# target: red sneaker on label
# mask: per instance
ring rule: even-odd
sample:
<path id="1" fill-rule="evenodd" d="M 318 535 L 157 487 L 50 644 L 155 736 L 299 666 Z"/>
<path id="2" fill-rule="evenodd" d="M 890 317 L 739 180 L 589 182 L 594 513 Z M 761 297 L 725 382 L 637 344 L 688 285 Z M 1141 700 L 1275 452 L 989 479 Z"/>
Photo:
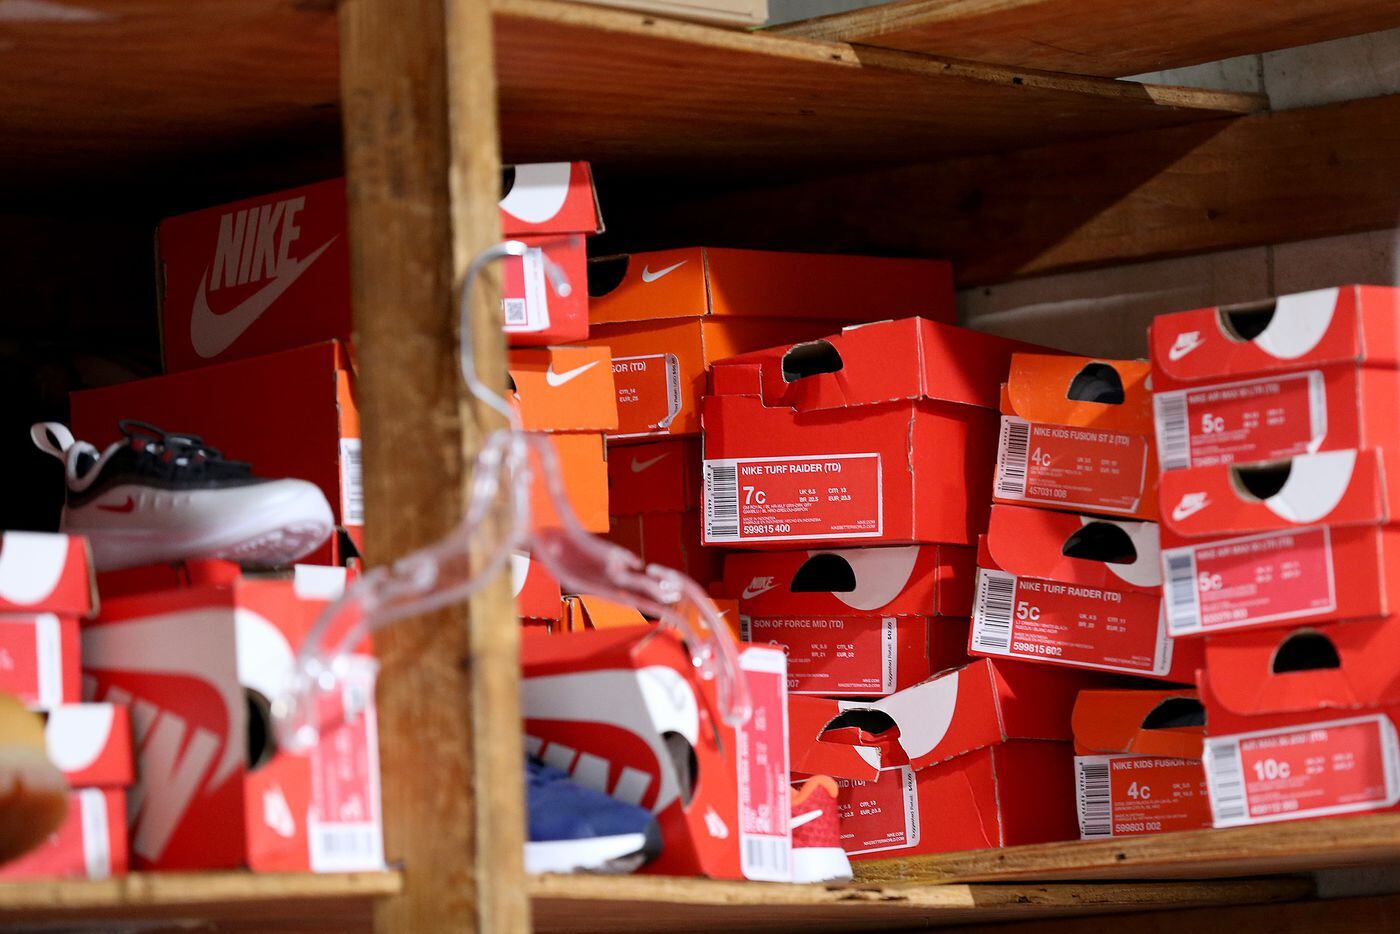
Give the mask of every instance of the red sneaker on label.
<path id="1" fill-rule="evenodd" d="M 794 794 L 792 805 L 792 882 L 809 883 L 850 880 L 852 876 L 850 863 L 840 842 L 837 809 L 837 785 L 830 776 L 819 775 L 808 778 Z"/>

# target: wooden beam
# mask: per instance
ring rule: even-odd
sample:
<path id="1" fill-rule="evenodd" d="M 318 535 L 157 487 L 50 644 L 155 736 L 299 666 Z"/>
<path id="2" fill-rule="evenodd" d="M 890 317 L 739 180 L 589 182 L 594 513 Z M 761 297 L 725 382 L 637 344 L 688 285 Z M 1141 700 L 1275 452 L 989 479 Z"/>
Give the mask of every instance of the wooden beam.
<path id="1" fill-rule="evenodd" d="M 436 0 L 344 0 L 340 7 L 342 88 L 355 330 L 365 462 L 368 558 L 381 563 L 445 535 L 461 516 L 470 445 L 479 424 L 472 409 L 461 402 L 453 283 L 468 255 L 497 238 L 494 204 L 498 187 L 491 82 L 490 22 L 482 4 Z M 518 664 L 508 649 L 514 628 L 505 584 L 490 590 L 466 612 L 461 606 L 393 626 L 375 640 L 382 667 L 379 696 L 387 852 L 404 870 L 404 893 L 381 904 L 376 920 L 380 930 L 451 932 L 522 930 L 528 925 L 524 903 L 509 893 L 521 887 L 522 777 L 513 694 L 502 690 Z M 477 334 L 484 364 L 501 356 L 499 330 L 481 329 Z"/>
<path id="2" fill-rule="evenodd" d="M 1260 115 L 1230 120 L 800 182 L 738 190 L 693 190 L 691 196 L 664 206 L 655 197 L 633 200 L 625 183 L 606 191 L 612 246 L 656 248 L 698 242 L 729 246 L 945 257 L 952 259 L 961 285 L 990 283 L 1027 275 L 1394 227 L 1400 212 L 1400 95 Z"/>
<path id="3" fill-rule="evenodd" d="M 857 43 L 996 64 L 1077 74 L 1121 77 L 1312 43 L 1400 26 L 1400 6 L 1368 0 L 1184 0 L 1170 3 L 1125 3 L 1120 0 L 901 0 L 778 27 L 771 31 L 788 36 Z"/>

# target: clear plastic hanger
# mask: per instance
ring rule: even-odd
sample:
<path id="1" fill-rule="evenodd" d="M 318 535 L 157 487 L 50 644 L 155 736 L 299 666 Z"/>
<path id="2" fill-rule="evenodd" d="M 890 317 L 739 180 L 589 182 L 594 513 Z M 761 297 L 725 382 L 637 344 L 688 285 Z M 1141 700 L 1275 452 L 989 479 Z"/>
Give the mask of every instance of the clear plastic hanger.
<path id="1" fill-rule="evenodd" d="M 719 714 L 734 727 L 747 721 L 752 707 L 733 637 L 701 585 L 677 570 L 643 563 L 636 554 L 584 531 L 566 498 L 554 450 L 542 434 L 523 432 L 515 407 L 480 381 L 475 364 L 471 308 L 472 292 L 482 270 L 499 259 L 523 256 L 528 248 L 518 241 L 505 241 L 480 252 L 467 267 L 459 305 L 459 361 L 464 382 L 473 396 L 504 416 L 509 426 L 490 433 L 484 440 L 473 468 L 465 517 L 458 527 L 438 542 L 363 574 L 318 618 L 299 651 L 289 688 L 273 704 L 274 725 L 283 748 L 303 751 L 315 745 L 322 732 L 358 715 L 355 686 L 363 683 L 363 660 L 352 651 L 368 634 L 401 619 L 430 612 L 462 601 L 506 569 L 513 552 L 528 552 L 557 578 L 566 592 L 593 594 L 631 606 L 680 633 L 700 678 L 716 680 Z M 557 517 L 557 526 L 533 530 L 530 520 L 530 488 L 537 468 Z M 563 270 L 545 256 L 545 273 L 556 294 L 568 296 L 571 286 Z M 494 624 L 518 625 L 513 615 Z"/>

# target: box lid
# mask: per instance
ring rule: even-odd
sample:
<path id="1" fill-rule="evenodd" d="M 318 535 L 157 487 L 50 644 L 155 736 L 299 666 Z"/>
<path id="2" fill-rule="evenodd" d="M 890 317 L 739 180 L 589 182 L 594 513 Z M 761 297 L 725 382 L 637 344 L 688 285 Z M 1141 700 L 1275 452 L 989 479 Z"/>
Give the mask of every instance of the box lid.
<path id="1" fill-rule="evenodd" d="M 698 508 L 701 498 L 702 468 L 703 455 L 699 438 L 677 438 L 617 447 L 610 442 L 608 451 L 609 511 L 613 517 L 664 512 L 681 512 Z"/>
<path id="2" fill-rule="evenodd" d="M 1117 520 L 1025 507 L 997 504 L 992 507 L 988 532 L 979 541 L 979 565 L 1022 576 L 1085 586 L 1118 590 L 1153 591 L 1162 585 L 1157 523 Z"/>
<path id="3" fill-rule="evenodd" d="M 1068 740 L 1071 736 L 1070 715 L 1076 693 L 1093 678 L 1065 669 L 981 659 L 961 668 L 942 673 L 915 686 L 875 701 L 843 700 L 797 695 L 788 697 L 793 771 L 862 780 L 876 779 L 880 771 L 906 766 L 919 770 L 1009 739 Z"/>
<path id="4" fill-rule="evenodd" d="M 1174 534 L 1183 538 L 1227 537 L 1232 535 L 1286 529 L 1319 523 L 1337 526 L 1382 524 L 1390 520 L 1380 451 L 1347 449 L 1300 455 L 1284 460 L 1253 464 L 1222 465 L 1167 471 L 1161 475 L 1160 492 L 1163 524 Z"/>
<path id="5" fill-rule="evenodd" d="M 1392 366 L 1400 356 L 1400 290 L 1388 287 L 1354 285 L 1293 294 L 1258 303 L 1201 309 L 1159 316 L 1152 323 L 1149 336 L 1153 368 L 1172 383 L 1188 383 L 1347 361 Z"/>
<path id="6" fill-rule="evenodd" d="M 1141 435 L 1153 434 L 1153 415 L 1150 382 L 1150 365 L 1147 361 L 1106 359 L 1052 354 L 1014 353 L 1011 358 L 1010 371 L 1002 393 L 1002 412 L 1031 422 L 1089 428 Z"/>
<path id="7" fill-rule="evenodd" d="M 47 756 L 60 770 L 73 788 L 92 787 L 124 787 L 134 783 L 133 745 L 129 713 L 126 706 L 109 703 L 58 704 L 45 713 L 45 736 Z"/>
<path id="8" fill-rule="evenodd" d="M 554 346 L 550 347 L 509 350 L 508 371 L 513 382 L 522 426 L 525 430 L 550 432 L 611 431 L 618 427 L 617 397 L 610 352 L 606 347 Z"/>
<path id="9" fill-rule="evenodd" d="M 1194 690 L 1081 690 L 1075 703 L 1072 716 L 1072 725 L 1077 755 L 1133 754 L 1192 759 L 1200 759 L 1204 728 L 1204 711 Z"/>
<path id="10" fill-rule="evenodd" d="M 849 327 L 827 338 L 780 346 L 717 361 L 712 367 L 712 394 L 758 396 L 767 407 L 789 407 L 799 411 L 818 411 L 906 400 L 937 400 L 996 409 L 999 404 L 1001 383 L 1014 351 L 1035 349 L 1029 345 L 917 317 Z"/>
<path id="11" fill-rule="evenodd" d="M 727 594 L 738 599 L 745 615 L 774 617 L 795 616 L 965 616 L 970 612 L 975 558 L 972 548 L 941 545 L 814 550 L 809 551 L 733 553 L 724 558 L 724 587 Z"/>
<path id="12" fill-rule="evenodd" d="M 579 161 L 521 164 L 503 167 L 502 196 L 499 201 L 502 234 L 507 237 L 548 234 L 594 234 L 602 232 L 603 226 L 589 163 Z"/>
<path id="13" fill-rule="evenodd" d="M 590 324 L 598 324 L 713 315 L 782 318 L 828 319 L 834 322 L 872 321 L 915 315 L 951 322 L 955 317 L 951 269 L 947 262 L 935 260 L 693 247 L 597 258 L 589 262 Z"/>
<path id="14" fill-rule="evenodd" d="M 10 531 L 0 533 L 0 613 L 18 613 L 51 612 L 70 616 L 85 617 L 93 614 L 97 605 L 97 596 L 87 542 L 82 537 L 47 533 Z"/>
<path id="15" fill-rule="evenodd" d="M 511 558 L 512 585 L 518 615 L 525 619 L 548 620 L 556 621 L 562 618 L 562 598 L 560 584 L 542 563 L 523 553 L 512 553 Z"/>
<path id="16" fill-rule="evenodd" d="M 618 629 L 649 625 L 645 617 L 635 608 L 594 595 L 566 595 L 562 598 L 564 627 L 569 631 Z"/>

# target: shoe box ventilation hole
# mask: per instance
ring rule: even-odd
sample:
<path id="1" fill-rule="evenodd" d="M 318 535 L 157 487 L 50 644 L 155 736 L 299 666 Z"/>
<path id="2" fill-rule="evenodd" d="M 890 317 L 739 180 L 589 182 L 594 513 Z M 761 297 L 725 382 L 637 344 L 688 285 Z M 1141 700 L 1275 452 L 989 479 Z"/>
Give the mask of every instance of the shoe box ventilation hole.
<path id="1" fill-rule="evenodd" d="M 504 200 L 507 195 L 512 191 L 516 180 L 516 168 L 512 165 L 502 167 L 500 195 L 498 200 Z"/>
<path id="2" fill-rule="evenodd" d="M 1203 727 L 1205 723 L 1205 714 L 1203 706 L 1198 700 L 1186 697 L 1165 698 L 1149 712 L 1142 722 L 1142 729 L 1149 730 L 1176 729 L 1190 727 Z"/>
<path id="3" fill-rule="evenodd" d="M 823 339 L 795 345 L 786 352 L 782 359 L 782 373 L 784 381 L 789 383 L 820 374 L 839 372 L 843 367 L 843 361 L 835 346 Z"/>
<path id="4" fill-rule="evenodd" d="M 1217 312 L 1219 324 L 1223 333 L 1233 341 L 1242 342 L 1252 341 L 1260 335 L 1270 324 L 1277 309 L 1276 301 L 1269 301 L 1245 304 L 1221 308 Z"/>
<path id="5" fill-rule="evenodd" d="M 856 583 L 854 572 L 849 562 L 843 556 L 827 553 L 812 556 L 799 567 L 792 580 L 790 590 L 796 593 L 849 593 L 855 590 Z"/>
<path id="6" fill-rule="evenodd" d="M 1069 400 L 1112 405 L 1122 405 L 1126 399 L 1120 374 L 1109 364 L 1095 362 L 1087 364 L 1074 376 L 1066 395 Z"/>
<path id="7" fill-rule="evenodd" d="M 1340 659 L 1336 647 L 1328 637 L 1314 630 L 1303 630 L 1292 634 L 1281 643 L 1273 657 L 1271 669 L 1274 674 L 1319 670 L 1336 669 L 1340 667 Z"/>
<path id="8" fill-rule="evenodd" d="M 668 731 L 662 734 L 662 741 L 671 759 L 678 782 L 680 795 L 683 806 L 688 806 L 693 798 L 698 782 L 698 759 L 692 744 L 678 732 Z"/>
<path id="9" fill-rule="evenodd" d="M 256 770 L 271 760 L 278 750 L 273 729 L 271 706 L 270 700 L 263 693 L 251 688 L 244 688 L 247 711 L 247 766 L 249 770 Z"/>
<path id="10" fill-rule="evenodd" d="M 844 729 L 854 728 L 868 735 L 878 736 L 896 729 L 896 723 L 890 715 L 882 711 L 866 709 L 847 710 L 831 720 L 823 730 L 823 733 Z"/>
<path id="11" fill-rule="evenodd" d="M 629 264 L 629 257 L 625 255 L 596 258 L 589 261 L 587 269 L 588 290 L 590 297 L 602 297 L 616 289 L 625 278 Z"/>
<path id="12" fill-rule="evenodd" d="M 1089 523 L 1072 534 L 1062 546 L 1062 554 L 1067 557 L 1113 564 L 1133 564 L 1138 556 L 1131 538 L 1120 526 L 1111 523 L 1095 521 Z"/>
<path id="13" fill-rule="evenodd" d="M 1252 500 L 1265 501 L 1278 493 L 1286 483 L 1291 472 L 1292 460 L 1284 460 L 1250 465 L 1235 466 L 1231 467 L 1231 482 L 1238 495 L 1246 501 Z"/>

